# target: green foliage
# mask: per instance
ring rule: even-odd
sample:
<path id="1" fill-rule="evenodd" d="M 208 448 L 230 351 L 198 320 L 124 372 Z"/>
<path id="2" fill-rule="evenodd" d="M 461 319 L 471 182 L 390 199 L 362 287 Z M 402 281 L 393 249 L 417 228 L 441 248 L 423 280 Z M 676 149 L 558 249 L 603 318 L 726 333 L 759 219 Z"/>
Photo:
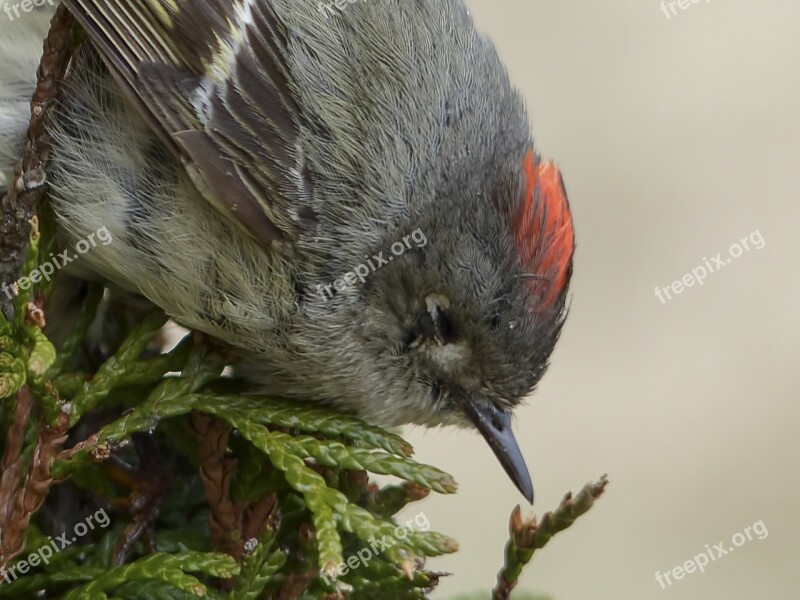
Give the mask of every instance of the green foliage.
<path id="1" fill-rule="evenodd" d="M 0 566 L 0 598 L 130 599 L 227 598 L 237 600 L 268 598 L 427 598 L 442 574 L 425 570 L 425 559 L 457 551 L 456 541 L 439 533 L 406 529 L 393 518 L 401 509 L 431 493 L 454 494 L 457 485 L 448 473 L 412 460 L 412 447 L 399 436 L 346 415 L 287 400 L 241 394 L 244 383 L 224 374 L 227 361 L 205 339 L 189 334 L 170 352 L 162 352 L 159 336 L 167 317 L 157 310 L 144 314 L 108 302 L 99 286 L 88 286 L 73 333 L 55 347 L 44 334 L 45 316 L 59 315 L 49 284 L 15 300 L 13 320 L 0 319 L 0 443 L 5 450 L 0 470 Z M 506 598 L 533 552 L 592 504 L 579 494 L 580 511 L 563 506 L 540 527 L 512 516 L 511 537 L 497 590 L 479 597 Z M 35 268 L 40 235 L 34 223 L 27 269 Z M 381 487 L 369 482 L 369 473 L 394 477 L 401 482 Z M 514 595 L 519 600 L 545 600 L 531 596 Z M 103 332 L 95 342 L 89 331 Z M 94 516 L 92 527 L 78 532 Z"/>

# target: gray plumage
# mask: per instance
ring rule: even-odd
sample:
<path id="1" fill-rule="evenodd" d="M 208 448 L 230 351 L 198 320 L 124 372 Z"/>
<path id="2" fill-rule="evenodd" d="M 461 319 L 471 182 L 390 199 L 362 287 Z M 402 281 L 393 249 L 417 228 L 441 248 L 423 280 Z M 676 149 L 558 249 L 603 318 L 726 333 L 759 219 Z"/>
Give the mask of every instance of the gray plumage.
<path id="1" fill-rule="evenodd" d="M 337 11 L 311 0 L 66 0 L 93 41 L 79 50 L 68 78 L 63 105 L 52 125 L 55 147 L 50 175 L 51 200 L 63 230 L 72 243 L 105 226 L 114 240 L 82 256 L 81 266 L 119 287 L 146 297 L 184 326 L 205 332 L 241 349 L 241 371 L 262 391 L 333 404 L 378 424 L 468 424 L 473 420 L 463 402 L 507 413 L 532 389 L 543 373 L 563 320 L 566 285 L 556 291 L 553 305 L 543 306 L 544 288 L 531 285 L 515 232 L 527 184 L 522 161 L 532 145 L 524 107 L 488 39 L 478 34 L 461 0 L 362 0 Z M 9 75 L 33 75 L 27 55 L 20 73 L 3 66 L 0 83 L 0 147 L 13 156 L 23 121 L 20 99 L 33 77 L 24 78 L 25 86 L 9 86 Z M 393 260 L 330 298 L 320 291 L 382 251 Z M 390 248 L 413 231 L 421 231 L 427 241 L 393 257 Z M 542 230 L 530 255 L 539 259 L 560 242 Z M 30 51 L 14 45 L 5 49 L 11 56 Z M 554 282 L 558 273 L 546 271 L 540 279 Z M 27 22 L 28 34 L 41 28 Z"/>

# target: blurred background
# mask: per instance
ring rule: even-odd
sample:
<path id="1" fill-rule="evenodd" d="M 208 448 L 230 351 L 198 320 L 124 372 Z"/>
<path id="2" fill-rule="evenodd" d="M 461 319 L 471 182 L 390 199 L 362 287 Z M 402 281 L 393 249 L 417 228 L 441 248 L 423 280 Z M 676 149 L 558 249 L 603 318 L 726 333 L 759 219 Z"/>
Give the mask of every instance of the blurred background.
<path id="1" fill-rule="evenodd" d="M 668 598 L 686 600 L 765 598 L 780 600 L 798 599 L 797 566 L 800 555 L 800 354 L 800 192 L 800 5 L 794 0 L 669 2 L 654 0 L 559 0 L 468 0 L 480 28 L 493 38 L 515 82 L 527 99 L 539 152 L 559 162 L 570 197 L 578 239 L 569 318 L 548 374 L 517 420 L 516 430 L 534 478 L 537 515 L 556 507 L 562 495 L 607 472 L 611 480 L 606 494 L 587 515 L 537 553 L 520 586 L 562 600 Z M 510 511 L 521 499 L 479 436 L 443 430 L 408 430 L 420 460 L 442 467 L 460 480 L 460 494 L 429 499 L 409 512 L 425 511 L 433 529 L 455 536 L 462 544 L 459 553 L 433 562 L 433 567 L 454 573 L 433 597 L 490 588 L 500 565 Z M 721 541 L 730 548 L 732 537 L 761 520 L 769 534 L 753 540 L 662 589 L 655 572 L 668 572 Z M 725 266 L 677 294 L 669 286 L 720 253 Z M 749 252 L 730 247 L 753 235 Z M 655 287 L 668 288 L 672 300 L 659 301 Z"/>

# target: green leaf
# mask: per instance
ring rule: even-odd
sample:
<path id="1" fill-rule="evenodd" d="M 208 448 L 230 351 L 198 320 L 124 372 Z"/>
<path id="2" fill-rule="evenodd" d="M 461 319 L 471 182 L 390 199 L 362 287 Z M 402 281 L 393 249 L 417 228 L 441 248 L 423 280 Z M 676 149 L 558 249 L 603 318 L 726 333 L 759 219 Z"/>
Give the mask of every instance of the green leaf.
<path id="1" fill-rule="evenodd" d="M 260 543 L 245 559 L 241 572 L 237 578 L 236 590 L 232 594 L 232 600 L 256 600 L 260 598 L 266 586 L 280 571 L 287 561 L 287 554 L 281 550 L 270 551 L 272 544 Z"/>
<path id="2" fill-rule="evenodd" d="M 137 580 L 124 583 L 114 591 L 114 598 L 122 600 L 194 600 L 198 596 L 182 590 L 166 582 L 157 580 Z"/>
<path id="3" fill-rule="evenodd" d="M 19 345 L 10 335 L 4 335 L 0 334 L 0 399 L 10 398 L 16 396 L 17 392 L 25 383 L 27 379 L 27 365 Z"/>
<path id="4" fill-rule="evenodd" d="M 223 407 L 227 410 L 236 410 L 241 418 L 255 423 L 289 429 L 295 429 L 309 433 L 318 433 L 328 437 L 343 437 L 355 442 L 361 442 L 368 447 L 382 449 L 389 453 L 401 456 L 409 457 L 414 453 L 411 445 L 399 436 L 368 424 L 357 418 L 301 403 L 272 398 L 208 394 L 199 394 L 196 403 L 197 409 L 214 415 Z"/>
<path id="5" fill-rule="evenodd" d="M 37 592 L 51 589 L 68 584 L 90 582 L 103 574 L 105 570 L 101 568 L 80 566 L 82 567 L 62 567 L 57 572 L 31 575 L 15 580 L 10 583 L 3 582 L 0 586 L 0 594 L 4 598 L 34 598 Z"/>
<path id="6" fill-rule="evenodd" d="M 77 468 L 92 464 L 97 453 L 107 454 L 112 447 L 120 444 L 132 434 L 155 429 L 160 420 L 189 413 L 193 408 L 193 392 L 218 375 L 222 369 L 222 364 L 217 358 L 207 356 L 204 348 L 192 348 L 190 359 L 181 376 L 164 379 L 137 408 L 120 419 L 102 428 L 91 441 L 78 449 L 69 458 L 56 461 L 52 468 L 53 475 L 58 478 L 64 477 Z M 116 373 L 98 386 L 106 396 L 110 390 L 109 379 L 121 379 L 120 375 Z M 88 384 L 90 391 L 93 384 Z"/>
<path id="7" fill-rule="evenodd" d="M 72 400 L 72 412 L 70 424 L 74 425 L 84 413 L 101 404 L 115 386 L 120 385 L 127 373 L 135 368 L 135 364 L 140 358 L 142 354 L 166 321 L 166 317 L 161 311 L 152 311 L 138 324 L 134 328 L 117 353 L 105 362 L 91 381 L 86 383 L 81 390 Z"/>
<path id="8" fill-rule="evenodd" d="M 151 554 L 132 563 L 112 568 L 99 575 L 91 582 L 72 590 L 63 596 L 63 600 L 93 600 L 107 597 L 107 595 L 131 580 L 157 580 L 196 597 L 208 597 L 210 593 L 207 587 L 197 578 L 187 573 L 198 572 L 225 578 L 230 577 L 239 572 L 239 567 L 231 557 L 222 554 L 189 552 L 176 555 L 170 555 L 161 553 Z"/>

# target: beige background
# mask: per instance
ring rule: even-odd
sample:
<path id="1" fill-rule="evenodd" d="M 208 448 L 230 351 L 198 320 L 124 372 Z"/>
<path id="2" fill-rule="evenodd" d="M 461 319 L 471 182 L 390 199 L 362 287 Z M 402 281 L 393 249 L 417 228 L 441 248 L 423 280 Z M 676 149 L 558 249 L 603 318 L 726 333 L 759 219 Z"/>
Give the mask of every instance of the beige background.
<path id="1" fill-rule="evenodd" d="M 563 171 L 574 214 L 578 242 L 570 317 L 549 372 L 529 406 L 519 413 L 517 431 L 535 479 L 537 514 L 556 506 L 562 494 L 608 471 L 612 483 L 602 501 L 571 530 L 554 539 L 525 572 L 522 588 L 550 593 L 556 600 L 619 599 L 800 599 L 797 567 L 800 556 L 800 431 L 798 343 L 800 339 L 800 264 L 798 170 L 800 163 L 800 4 L 794 0 L 700 2 L 668 19 L 655 0 L 471 0 L 477 22 L 494 38 L 513 78 L 527 97 L 540 153 L 557 159 Z M 432 563 L 455 574 L 434 597 L 490 587 L 501 560 L 508 514 L 520 498 L 480 439 L 464 432 L 415 430 L 410 433 L 418 458 L 447 469 L 461 482 L 460 494 L 421 503 L 434 528 L 455 536 L 462 543 L 459 554 Z M 669 284 L 757 229 L 767 243 L 761 251 L 750 251 L 664 305 L 655 297 L 654 287 Z M 741 531 L 762 519 L 769 537 L 750 542 L 662 591 L 654 572 L 668 570 Z"/>

